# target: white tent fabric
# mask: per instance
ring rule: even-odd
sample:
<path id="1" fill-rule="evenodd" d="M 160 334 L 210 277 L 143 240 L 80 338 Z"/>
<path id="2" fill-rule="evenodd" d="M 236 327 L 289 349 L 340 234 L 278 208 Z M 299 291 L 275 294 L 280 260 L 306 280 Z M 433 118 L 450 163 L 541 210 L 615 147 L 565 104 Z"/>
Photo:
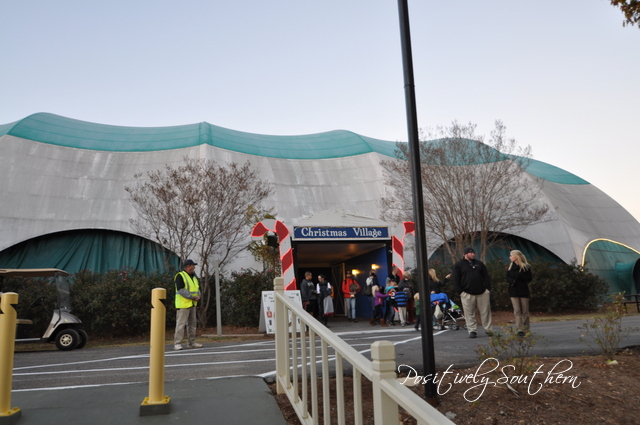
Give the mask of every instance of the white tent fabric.
<path id="1" fill-rule="evenodd" d="M 342 226 L 349 227 L 388 227 L 388 223 L 384 221 L 371 217 L 354 214 L 344 209 L 332 209 L 319 212 L 310 217 L 302 218 L 294 223 L 294 226 L 317 226 L 338 227 Z"/>
<path id="2" fill-rule="evenodd" d="M 148 142 L 145 150 L 114 150 L 69 146 L 69 135 L 43 141 L 36 137 L 16 136 L 16 125 L 0 125 L 0 148 L 2 152 L 0 220 L 0 251 L 27 240 L 52 233 L 80 229 L 107 229 L 133 233 L 128 221 L 136 216 L 124 187 L 134 183 L 134 174 L 157 170 L 168 164 L 175 166 L 183 163 L 185 156 L 243 163 L 249 161 L 261 177 L 273 183 L 275 191 L 266 206 L 273 206 L 279 219 L 289 226 L 304 224 L 324 225 L 339 224 L 344 225 L 364 221 L 373 225 L 380 225 L 380 200 L 385 194 L 383 171 L 379 161 L 388 158 L 393 149 L 393 142 L 374 141 L 346 132 L 338 135 L 357 141 L 350 146 L 365 146 L 361 153 L 340 156 L 319 141 L 315 158 L 290 158 L 268 154 L 269 143 L 280 150 L 277 136 L 266 136 L 259 155 L 231 149 L 235 145 L 228 143 L 222 147 L 213 142 L 199 143 L 172 149 L 154 150 L 154 143 Z M 544 195 L 553 212 L 549 220 L 519 231 L 516 235 L 540 244 L 567 262 L 575 258 L 581 262 L 587 243 L 598 238 L 607 238 L 640 250 L 640 223 L 609 196 L 590 184 L 567 184 L 544 180 L 530 173 L 529 177 L 542 182 Z M 304 146 L 314 146 L 316 135 L 298 136 Z M 106 130 L 98 124 L 84 123 L 85 134 L 95 129 L 95 133 Z M 282 136 L 283 143 L 294 143 L 297 136 Z"/>

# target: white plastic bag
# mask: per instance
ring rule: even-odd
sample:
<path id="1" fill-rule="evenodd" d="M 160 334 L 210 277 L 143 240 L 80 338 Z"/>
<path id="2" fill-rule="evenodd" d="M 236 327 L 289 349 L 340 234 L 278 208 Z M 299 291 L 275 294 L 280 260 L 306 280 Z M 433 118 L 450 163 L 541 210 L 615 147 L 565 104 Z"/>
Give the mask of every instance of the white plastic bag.
<path id="1" fill-rule="evenodd" d="M 434 315 L 436 319 L 441 319 L 443 316 L 444 315 L 441 308 L 439 304 L 436 304 L 434 312 Z"/>
<path id="2" fill-rule="evenodd" d="M 332 300 L 331 296 L 326 296 L 323 301 L 324 312 L 324 316 L 330 316 L 334 314 L 333 300 Z"/>

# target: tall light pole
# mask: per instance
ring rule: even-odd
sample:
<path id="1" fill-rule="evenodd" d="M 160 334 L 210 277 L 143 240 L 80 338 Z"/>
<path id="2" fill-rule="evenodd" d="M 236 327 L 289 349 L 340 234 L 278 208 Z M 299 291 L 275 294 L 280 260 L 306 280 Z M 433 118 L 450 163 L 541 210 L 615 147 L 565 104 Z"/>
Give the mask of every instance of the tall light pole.
<path id="1" fill-rule="evenodd" d="M 404 77 L 405 100 L 407 115 L 408 138 L 410 169 L 411 176 L 416 246 L 416 254 L 421 307 L 422 347 L 423 367 L 425 376 L 436 376 L 433 331 L 431 316 L 430 289 L 428 283 L 428 266 L 421 173 L 420 154 L 415 94 L 415 88 L 411 47 L 409 18 L 407 0 L 398 0 Z M 425 383 L 425 399 L 432 405 L 438 405 L 437 388 L 432 379 Z"/>

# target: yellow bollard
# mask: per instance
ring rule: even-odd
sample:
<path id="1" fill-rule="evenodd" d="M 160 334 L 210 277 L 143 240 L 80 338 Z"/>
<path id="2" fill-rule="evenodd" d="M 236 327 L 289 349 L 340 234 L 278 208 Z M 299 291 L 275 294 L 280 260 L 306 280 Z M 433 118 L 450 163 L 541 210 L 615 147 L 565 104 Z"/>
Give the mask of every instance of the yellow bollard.
<path id="1" fill-rule="evenodd" d="M 0 299 L 0 331 L 0 425 L 16 424 L 21 415 L 21 411 L 18 407 L 10 408 L 11 401 L 12 378 L 15 344 L 17 312 L 14 307 L 18 302 L 18 294 L 13 292 L 3 293 Z"/>
<path id="2" fill-rule="evenodd" d="M 166 307 L 162 300 L 166 300 L 166 290 L 163 288 L 154 288 L 152 292 L 151 326 L 150 349 L 149 397 L 145 397 L 140 408 L 140 416 L 144 416 L 162 414 L 168 414 L 170 411 L 170 397 L 164 395 L 164 363 L 165 341 L 166 319 Z"/>

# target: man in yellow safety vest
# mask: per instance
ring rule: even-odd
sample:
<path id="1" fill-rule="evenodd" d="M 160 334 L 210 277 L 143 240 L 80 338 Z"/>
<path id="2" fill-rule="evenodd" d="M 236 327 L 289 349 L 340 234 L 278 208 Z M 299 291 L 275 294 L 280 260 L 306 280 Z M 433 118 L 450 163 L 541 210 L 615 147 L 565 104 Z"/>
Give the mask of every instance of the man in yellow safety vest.
<path id="1" fill-rule="evenodd" d="M 188 348 L 201 348 L 203 345 L 196 342 L 196 331 L 197 323 L 196 310 L 197 302 L 200 300 L 201 294 L 198 280 L 195 274 L 195 266 L 198 264 L 188 258 L 183 264 L 183 271 L 177 273 L 174 278 L 175 286 L 176 328 L 174 338 L 174 350 L 183 350 L 182 342 L 183 341 L 185 326 L 187 330 Z"/>

